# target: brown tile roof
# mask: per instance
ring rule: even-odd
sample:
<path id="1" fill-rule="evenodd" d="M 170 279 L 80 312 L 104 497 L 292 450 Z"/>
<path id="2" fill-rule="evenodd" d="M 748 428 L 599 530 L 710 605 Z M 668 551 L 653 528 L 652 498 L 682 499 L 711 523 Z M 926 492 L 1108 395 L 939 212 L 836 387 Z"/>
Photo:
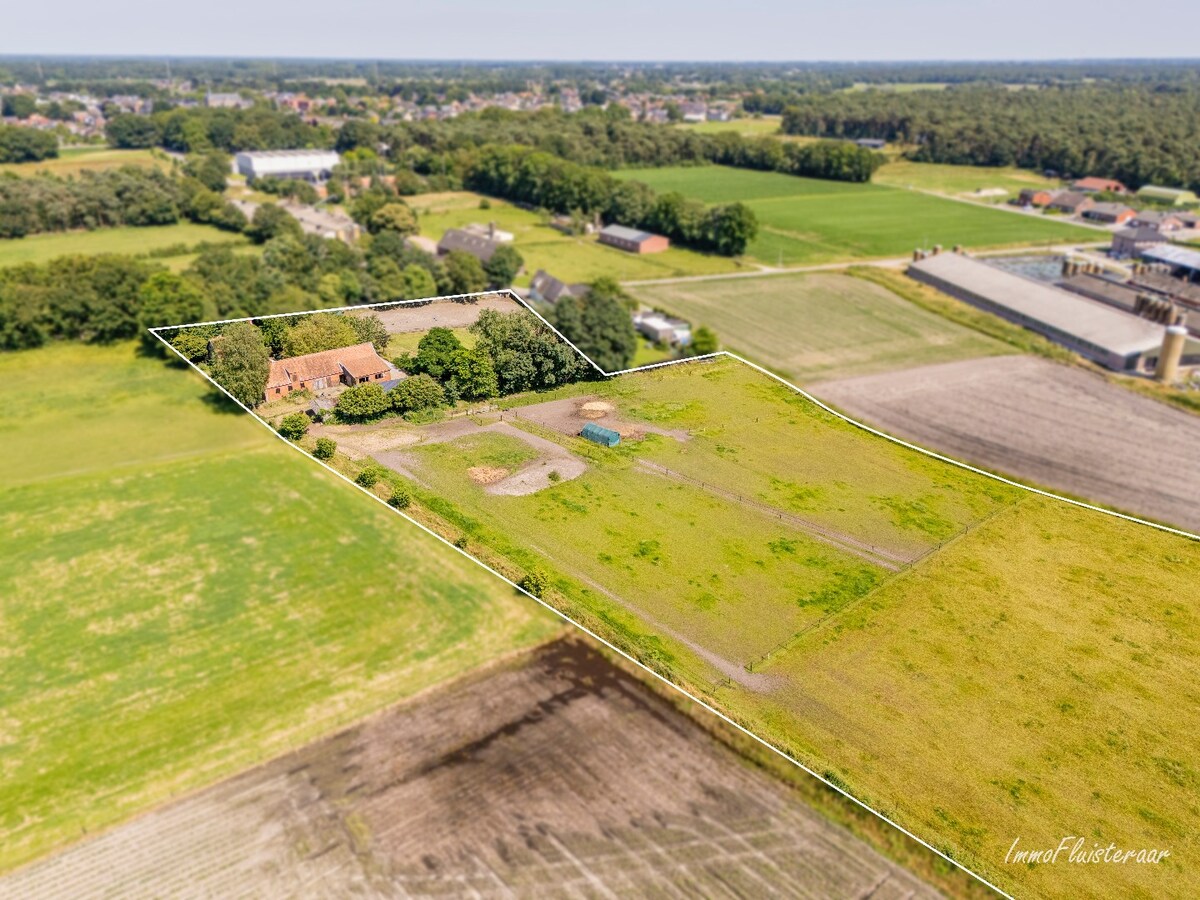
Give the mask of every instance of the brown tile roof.
<path id="1" fill-rule="evenodd" d="M 1111 192 L 1126 192 L 1127 189 L 1124 184 L 1116 180 L 1097 177 L 1086 177 L 1074 182 L 1073 188 L 1077 190 L 1086 191 Z"/>
<path id="2" fill-rule="evenodd" d="M 376 351 L 372 343 L 364 342 L 353 346 L 272 361 L 267 387 L 272 388 L 289 384 L 294 381 L 305 382 L 324 377 L 340 378 L 343 367 L 354 377 L 361 377 L 378 372 L 389 371 L 389 365 Z"/>

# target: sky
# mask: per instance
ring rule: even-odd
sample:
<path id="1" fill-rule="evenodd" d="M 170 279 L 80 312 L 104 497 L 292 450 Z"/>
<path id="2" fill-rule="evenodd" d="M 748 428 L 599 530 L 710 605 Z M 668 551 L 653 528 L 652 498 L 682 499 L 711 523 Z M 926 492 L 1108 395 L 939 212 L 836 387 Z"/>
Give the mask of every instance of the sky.
<path id="1" fill-rule="evenodd" d="M 706 60 L 710 61 L 1023 59 L 1197 57 L 1200 4 L 1194 0 L 1146 0 L 1133 4 L 1111 0 L 868 0 L 766 0 L 742 4 L 709 0 L 591 0 L 422 0 L 206 0 L 190 3 L 137 0 L 58 0 L 47 6 L 28 0 L 8 0 L 0 17 L 0 53 L 42 54 L 315 57 L 384 59 L 579 60 Z"/>

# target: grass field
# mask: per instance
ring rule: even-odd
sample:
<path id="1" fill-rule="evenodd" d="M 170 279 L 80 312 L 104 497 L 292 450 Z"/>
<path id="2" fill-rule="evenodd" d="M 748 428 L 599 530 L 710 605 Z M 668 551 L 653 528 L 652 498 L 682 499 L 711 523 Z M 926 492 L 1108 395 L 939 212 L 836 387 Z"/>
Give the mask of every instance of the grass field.
<path id="1" fill-rule="evenodd" d="M 977 198 L 984 202 L 1001 203 L 1016 196 L 1026 188 L 1060 189 L 1063 182 L 1043 177 L 1040 173 L 1014 167 L 990 167 L 947 165 L 915 162 L 899 159 L 885 164 L 873 176 L 873 183 L 897 188 L 925 190 L 956 196 L 970 197 L 979 191 L 998 188 L 1007 191 L 1005 196 Z"/>
<path id="2" fill-rule="evenodd" d="M 238 410 L 216 402 L 194 373 L 137 356 L 132 345 L 99 348 L 71 345 L 0 356 L 6 408 L 1 446 L 0 526 L 7 537 L 0 568 L 0 868 L 6 870 L 166 800 L 273 757 L 487 660 L 558 633 L 557 622 L 489 574 L 284 447 Z"/>
<path id="3" fill-rule="evenodd" d="M 479 209 L 481 195 L 466 192 L 418 195 L 405 200 L 418 212 L 422 234 L 437 241 L 447 229 L 474 223 L 496 222 L 498 227 L 515 235 L 514 245 L 525 259 L 525 271 L 517 280 L 517 286 L 527 286 L 532 275 L 540 268 L 567 282 L 589 282 L 604 275 L 625 281 L 720 273 L 739 270 L 742 264 L 727 258 L 673 247 L 664 252 L 650 255 L 638 255 L 600 245 L 593 236 L 569 237 L 544 224 L 536 213 L 518 208 L 501 200 L 489 199 L 490 209 Z"/>
<path id="4" fill-rule="evenodd" d="M 85 255 L 120 254 L 136 255 L 176 245 L 193 245 L 204 242 L 246 246 L 249 240 L 243 236 L 220 230 L 211 226 L 182 222 L 172 225 L 160 226 L 107 228 L 94 230 L 39 234 L 17 239 L 0 240 L 0 267 L 28 263 L 43 263 L 61 256 L 79 254 Z M 169 263 L 172 258 L 162 258 L 163 263 Z"/>
<path id="5" fill-rule="evenodd" d="M 640 180 L 661 191 L 677 191 L 711 204 L 744 200 L 758 215 L 761 233 L 748 249 L 748 255 L 766 264 L 799 265 L 861 259 L 904 256 L 917 247 L 960 244 L 972 248 L 1095 241 L 1097 231 L 879 184 L 853 184 L 713 166 L 631 170 L 617 172 L 618 177 Z"/>
<path id="6" fill-rule="evenodd" d="M 1034 495 L 908 450 L 831 416 L 787 388 L 732 360 L 684 365 L 509 401 L 518 428 L 553 441 L 587 463 L 581 473 L 518 497 L 479 484 L 476 471 L 519 472 L 550 463 L 516 432 L 491 426 L 431 443 L 407 437 L 390 460 L 411 474 L 416 514 L 448 534 L 464 534 L 473 553 L 550 572 L 554 601 L 661 670 L 711 697 L 727 712 L 986 877 L 1017 895 L 1145 897 L 1195 895 L 1200 873 L 1191 861 L 1200 846 L 1196 763 L 1185 751 L 1200 728 L 1194 685 L 1200 674 L 1200 621 L 1191 601 L 1200 571 L 1200 542 Z M 1065 834 L 1126 848 L 1167 848 L 1173 855 L 1160 866 L 1012 866 L 1003 860 L 1016 836 L 1028 847 L 1054 847 Z M 601 422 L 631 435 L 616 449 L 599 449 L 575 437 L 582 403 L 593 395 L 614 408 Z"/>
<path id="7" fill-rule="evenodd" d="M 45 172 L 59 176 L 75 175 L 84 170 L 103 170 L 129 165 L 145 167 L 167 167 L 167 161 L 150 150 L 122 150 L 105 147 L 90 148 L 72 148 L 61 150 L 57 158 L 37 162 L 0 164 L 0 174 L 11 173 L 26 176 Z"/>
<path id="8" fill-rule="evenodd" d="M 640 301 L 715 328 L 724 346 L 791 379 L 806 383 L 828 378 L 858 375 L 1014 351 L 1011 347 L 920 308 L 876 284 L 843 275 L 811 273 L 642 286 L 630 289 Z"/>

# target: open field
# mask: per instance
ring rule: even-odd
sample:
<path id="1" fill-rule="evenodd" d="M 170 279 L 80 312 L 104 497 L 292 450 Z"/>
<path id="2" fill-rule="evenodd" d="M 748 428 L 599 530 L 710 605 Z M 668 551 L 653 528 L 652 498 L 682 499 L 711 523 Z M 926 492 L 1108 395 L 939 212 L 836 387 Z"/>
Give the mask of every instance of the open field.
<path id="1" fill-rule="evenodd" d="M 1095 240 L 1097 232 L 1039 217 L 1027 216 L 878 184 L 857 184 L 801 178 L 779 173 L 750 171 L 716 166 L 629 170 L 616 173 L 619 177 L 641 180 L 660 191 L 678 191 L 711 204 L 744 200 L 759 215 L 760 234 L 748 249 L 748 255 L 768 264 L 799 265 L 844 260 L 904 256 L 917 247 L 962 245 L 975 248 Z"/>
<path id="2" fill-rule="evenodd" d="M 12 868 L 175 796 L 241 771 L 496 657 L 552 637 L 562 626 L 510 587 L 286 448 L 187 371 L 137 356 L 132 344 L 103 348 L 68 345 L 0 356 L 7 414 L 0 443 L 0 526 L 7 538 L 0 566 L 0 871 Z"/>
<path id="3" fill-rule="evenodd" d="M 1200 573 L 1200 542 L 1037 496 L 919 454 L 837 419 L 781 384 L 728 359 L 683 365 L 506 401 L 505 423 L 574 452 L 585 471 L 514 496 L 489 489 L 506 479 L 553 465 L 532 442 L 479 420 L 455 422 L 456 434 L 425 441 L 420 426 L 391 426 L 390 447 L 372 450 L 413 486 L 412 514 L 500 567 L 547 570 L 554 602 L 670 677 L 710 697 L 724 710 L 986 877 L 1017 894 L 1132 896 L 1189 895 L 1200 882 L 1191 858 L 1199 847 L 1193 764 L 1182 751 L 1200 727 L 1193 686 L 1200 673 L 1200 625 L 1191 602 Z M 1127 848 L 1168 848 L 1173 855 L 1159 866 L 1025 868 L 1003 863 L 1014 836 L 1040 848 L 1071 834 Z M 617 449 L 600 449 L 573 436 L 587 419 L 612 427 L 625 437 Z"/>
<path id="4" fill-rule="evenodd" d="M 990 167 L 950 165 L 916 162 L 898 159 L 883 165 L 873 176 L 872 183 L 900 188 L 910 188 L 972 198 L 991 203 L 999 203 L 1017 196 L 1022 189 L 1031 188 L 1060 189 L 1063 185 L 1060 180 L 1044 178 L 1039 172 L 1013 167 Z M 996 188 L 1006 190 L 1006 196 L 972 197 L 976 192 Z"/>
<path id="5" fill-rule="evenodd" d="M 815 385 L 811 390 L 820 398 L 888 432 L 975 464 L 1200 533 L 1200 468 L 1194 463 L 1200 442 L 1200 419 L 1114 385 L 1095 374 L 1034 357 L 1013 356 L 926 366 L 897 373 L 846 379 Z"/>
<path id="6" fill-rule="evenodd" d="M 171 225 L 140 227 L 120 227 L 91 230 L 38 234 L 16 239 L 0 240 L 0 267 L 27 263 L 43 263 L 62 256 L 79 254 L 84 255 L 117 254 L 137 255 L 176 245 L 192 246 L 203 242 L 227 244 L 240 247 L 249 245 L 248 238 L 209 226 L 186 222 Z M 172 258 L 162 258 L 163 263 L 169 263 Z"/>
<path id="7" fill-rule="evenodd" d="M 599 244 L 593 236 L 570 237 L 544 224 L 537 213 L 519 208 L 499 199 L 489 198 L 490 209 L 479 209 L 482 195 L 466 192 L 453 192 L 404 198 L 418 212 L 421 234 L 437 241 L 447 229 L 474 223 L 496 222 L 497 226 L 514 234 L 514 245 L 525 259 L 525 271 L 517 280 L 518 285 L 527 285 L 534 272 L 540 268 L 567 282 L 590 282 L 604 275 L 625 281 L 730 272 L 744 267 L 739 263 L 726 257 L 703 254 L 676 247 L 651 255 L 633 254 Z"/>
<path id="8" fill-rule="evenodd" d="M 579 643 L 560 641 L 382 714 L 122 827 L 0 882 L 0 893 L 28 896 L 123 897 L 268 895 L 273 896 L 721 896 L 773 894 L 800 897 L 922 898 L 940 895 L 801 803 L 792 793 L 742 761 L 659 697 Z"/>
<path id="9" fill-rule="evenodd" d="M 122 150 L 101 146 L 94 148 L 73 148 L 61 150 L 57 158 L 37 162 L 0 164 L 0 174 L 9 173 L 25 176 L 42 173 L 64 176 L 76 175 L 82 170 L 103 170 L 129 165 L 144 167 L 158 166 L 165 168 L 168 164 L 166 160 L 159 157 L 149 150 Z"/>
<path id="10" fill-rule="evenodd" d="M 793 380 L 805 382 L 832 377 L 844 377 L 1011 352 L 1012 348 L 909 303 L 881 286 L 839 274 L 797 274 L 642 286 L 630 289 L 643 302 L 716 329 L 726 347 Z"/>
<path id="11" fill-rule="evenodd" d="M 684 130 L 705 134 L 736 133 L 744 136 L 753 137 L 768 135 L 775 135 L 781 137 L 789 137 L 779 134 L 782 117 L 777 115 L 767 116 L 740 118 L 724 122 L 718 121 L 708 121 L 693 123 L 678 123 L 675 127 Z"/>

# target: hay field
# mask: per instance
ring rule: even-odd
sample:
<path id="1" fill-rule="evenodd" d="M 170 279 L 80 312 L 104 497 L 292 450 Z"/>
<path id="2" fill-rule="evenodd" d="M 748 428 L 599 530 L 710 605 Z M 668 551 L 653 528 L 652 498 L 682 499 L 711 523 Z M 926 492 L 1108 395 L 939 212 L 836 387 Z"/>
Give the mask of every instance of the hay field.
<path id="1" fill-rule="evenodd" d="M 166 168 L 169 163 L 164 157 L 151 150 L 123 150 L 102 146 L 93 148 L 69 148 L 61 150 L 58 157 L 37 162 L 0 164 L 0 174 L 9 173 L 25 176 L 44 173 L 63 177 L 76 175 L 85 170 L 102 170 L 122 167 L 128 165 Z"/>
<path id="2" fill-rule="evenodd" d="M 743 200 L 757 213 L 761 232 L 748 249 L 748 255 L 768 265 L 799 265 L 908 255 L 915 247 L 959 244 L 974 248 L 1096 241 L 1097 232 L 1051 220 L 1002 211 L 922 193 L 876 184 L 858 184 L 802 178 L 778 173 L 750 171 L 717 166 L 622 170 L 616 176 L 642 181 L 661 191 L 676 191 L 712 204 Z"/>
<path id="3" fill-rule="evenodd" d="M 7 415 L 1 449 L 0 527 L 8 537 L 0 567 L 0 870 L 10 869 L 151 807 L 277 755 L 506 652 L 543 641 L 559 631 L 558 622 L 500 581 L 286 448 L 233 406 L 217 401 L 194 373 L 138 356 L 133 344 L 102 348 L 68 345 L 0 356 Z"/>
<path id="4" fill-rule="evenodd" d="M 0 240 L 0 267 L 28 263 L 43 263 L 62 256 L 75 255 L 124 254 L 135 256 L 177 245 L 193 246 L 202 242 L 226 244 L 236 248 L 249 248 L 249 239 L 211 226 L 185 222 L 170 225 L 139 227 L 126 226 L 85 231 L 58 232 L 30 235 L 22 238 Z M 159 257 L 160 262 L 169 263 L 173 257 Z"/>
<path id="5" fill-rule="evenodd" d="M 838 274 L 813 273 L 639 286 L 629 289 L 640 301 L 714 328 L 721 337 L 723 346 L 792 380 L 804 383 L 827 378 L 841 378 L 1011 352 L 1012 348 L 920 308 L 879 285 Z"/>

